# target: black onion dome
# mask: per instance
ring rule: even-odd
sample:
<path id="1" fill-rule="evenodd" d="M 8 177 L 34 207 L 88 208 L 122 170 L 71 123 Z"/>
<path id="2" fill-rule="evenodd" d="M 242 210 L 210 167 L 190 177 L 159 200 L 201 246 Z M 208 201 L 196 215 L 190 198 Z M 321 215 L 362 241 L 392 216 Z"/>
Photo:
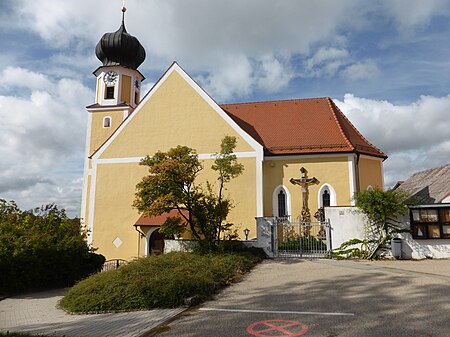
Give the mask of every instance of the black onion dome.
<path id="1" fill-rule="evenodd" d="M 118 65 L 130 68 L 136 70 L 144 62 L 146 55 L 145 50 L 136 37 L 133 36 L 128 33 L 125 28 L 124 20 L 123 18 L 121 26 L 115 33 L 105 33 L 96 46 L 96 56 L 103 64 L 103 66 L 109 66 Z"/>

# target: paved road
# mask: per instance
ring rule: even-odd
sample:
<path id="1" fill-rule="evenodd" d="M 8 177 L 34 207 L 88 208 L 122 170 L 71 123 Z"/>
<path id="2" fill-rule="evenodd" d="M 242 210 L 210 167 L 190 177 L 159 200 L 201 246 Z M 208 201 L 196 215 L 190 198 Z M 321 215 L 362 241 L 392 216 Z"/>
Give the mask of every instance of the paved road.
<path id="1" fill-rule="evenodd" d="M 89 315 L 70 315 L 57 308 L 57 303 L 62 297 L 64 290 L 55 290 L 8 298 L 0 301 L 0 332 L 26 332 L 40 335 L 74 337 L 139 337 L 155 327 L 173 318 L 185 309 L 164 309 L 130 312 Z"/>
<path id="2" fill-rule="evenodd" d="M 207 302 L 198 309 L 188 311 L 180 318 L 168 325 L 164 332 L 155 333 L 158 337 L 225 336 L 279 336 L 292 337 L 296 336 L 319 337 L 450 337 L 450 260 L 373 262 L 336 261 L 326 260 L 307 261 L 291 260 L 268 260 L 256 268 L 245 280 L 226 289 L 213 301 Z"/>

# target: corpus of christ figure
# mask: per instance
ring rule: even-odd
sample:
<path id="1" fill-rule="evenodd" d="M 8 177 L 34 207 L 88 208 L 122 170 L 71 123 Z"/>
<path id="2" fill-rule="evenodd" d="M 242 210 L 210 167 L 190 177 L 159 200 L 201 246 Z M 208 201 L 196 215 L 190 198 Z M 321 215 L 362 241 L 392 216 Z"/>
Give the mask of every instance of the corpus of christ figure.
<path id="1" fill-rule="evenodd" d="M 295 185 L 300 185 L 302 188 L 302 201 L 301 222 L 311 222 L 311 216 L 310 211 L 308 205 L 309 191 L 308 187 L 311 185 L 320 183 L 318 179 L 314 177 L 309 179 L 307 175 L 307 171 L 303 166 L 300 170 L 301 174 L 301 178 L 297 179 L 291 178 L 290 182 Z"/>

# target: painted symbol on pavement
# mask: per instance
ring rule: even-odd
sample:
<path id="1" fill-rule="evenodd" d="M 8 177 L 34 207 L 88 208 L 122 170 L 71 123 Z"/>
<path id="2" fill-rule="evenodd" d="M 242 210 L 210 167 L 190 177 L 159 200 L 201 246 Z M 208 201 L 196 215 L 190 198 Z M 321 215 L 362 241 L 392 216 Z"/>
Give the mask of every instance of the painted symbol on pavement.
<path id="1" fill-rule="evenodd" d="M 308 332 L 308 326 L 302 323 L 297 321 L 287 320 L 266 320 L 258 322 L 252 324 L 247 327 L 247 332 L 252 335 L 259 337 L 293 337 L 300 336 Z"/>

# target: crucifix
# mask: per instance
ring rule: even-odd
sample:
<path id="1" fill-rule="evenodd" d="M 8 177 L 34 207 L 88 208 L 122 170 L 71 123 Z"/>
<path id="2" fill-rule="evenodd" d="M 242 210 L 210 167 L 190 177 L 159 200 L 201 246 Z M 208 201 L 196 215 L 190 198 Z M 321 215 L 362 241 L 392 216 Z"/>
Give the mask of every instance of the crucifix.
<path id="1" fill-rule="evenodd" d="M 295 185 L 300 185 L 302 188 L 302 201 L 301 222 L 311 222 L 311 216 L 310 211 L 308 206 L 308 202 L 309 192 L 308 187 L 311 185 L 320 183 L 318 179 L 314 177 L 309 179 L 307 175 L 307 171 L 303 166 L 300 170 L 301 174 L 301 178 L 297 179 L 291 178 L 290 182 Z"/>

